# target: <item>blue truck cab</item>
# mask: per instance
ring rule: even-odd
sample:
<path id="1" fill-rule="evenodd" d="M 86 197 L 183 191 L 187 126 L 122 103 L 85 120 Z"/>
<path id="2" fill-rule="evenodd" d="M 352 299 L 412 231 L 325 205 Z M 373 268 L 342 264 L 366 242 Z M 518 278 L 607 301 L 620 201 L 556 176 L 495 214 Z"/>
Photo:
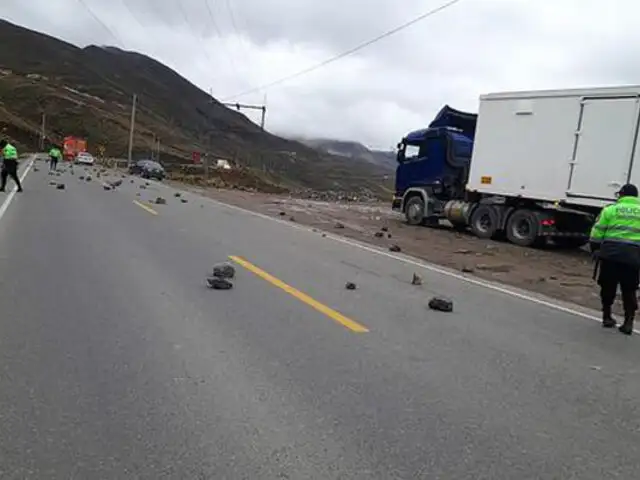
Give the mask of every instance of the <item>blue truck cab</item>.
<path id="1" fill-rule="evenodd" d="M 398 145 L 394 196 L 392 206 L 394 210 L 404 212 L 410 225 L 440 220 L 447 202 L 464 198 L 471 159 L 477 119 L 476 114 L 462 112 L 445 105 L 427 128 L 409 132 Z"/>

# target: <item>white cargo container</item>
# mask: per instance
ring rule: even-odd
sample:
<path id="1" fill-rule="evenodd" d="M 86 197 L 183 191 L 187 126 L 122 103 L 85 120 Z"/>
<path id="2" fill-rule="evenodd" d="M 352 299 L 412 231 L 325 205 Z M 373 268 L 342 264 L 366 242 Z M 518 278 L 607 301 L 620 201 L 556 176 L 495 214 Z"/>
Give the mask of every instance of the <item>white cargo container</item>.
<path id="1" fill-rule="evenodd" d="M 484 195 L 499 195 L 558 203 L 565 206 L 599 208 L 615 200 L 615 194 L 624 183 L 640 183 L 640 149 L 637 144 L 640 107 L 640 86 L 499 93 L 481 96 L 467 191 Z"/>

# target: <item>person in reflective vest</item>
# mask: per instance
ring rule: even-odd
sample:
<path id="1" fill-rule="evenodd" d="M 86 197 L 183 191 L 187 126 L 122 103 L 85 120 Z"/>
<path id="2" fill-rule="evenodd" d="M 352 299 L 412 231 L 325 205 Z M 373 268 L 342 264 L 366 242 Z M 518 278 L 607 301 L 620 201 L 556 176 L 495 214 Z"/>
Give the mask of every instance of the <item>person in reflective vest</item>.
<path id="1" fill-rule="evenodd" d="M 1 183 L 0 188 L 0 192 L 4 192 L 5 190 L 7 179 L 10 176 L 14 181 L 18 188 L 18 192 L 23 192 L 18 173 L 18 153 L 16 148 L 6 140 L 0 140 L 0 151 L 2 154 L 3 159 L 2 164 L 2 168 L 0 172 Z"/>
<path id="2" fill-rule="evenodd" d="M 57 146 L 53 145 L 49 152 L 50 162 L 50 170 L 53 171 L 57 170 L 57 165 L 59 161 L 62 157 L 62 152 Z"/>
<path id="3" fill-rule="evenodd" d="M 616 295 L 618 285 L 620 285 L 624 310 L 624 322 L 619 328 L 620 332 L 628 335 L 632 335 L 635 315 L 638 305 L 636 295 L 640 282 L 640 200 L 638 196 L 638 188 L 631 184 L 626 184 L 619 190 L 617 202 L 604 208 L 598 217 L 591 231 L 590 244 L 600 268 L 598 278 L 602 307 L 602 326 L 606 328 L 613 328 L 617 325 L 611 311 Z"/>

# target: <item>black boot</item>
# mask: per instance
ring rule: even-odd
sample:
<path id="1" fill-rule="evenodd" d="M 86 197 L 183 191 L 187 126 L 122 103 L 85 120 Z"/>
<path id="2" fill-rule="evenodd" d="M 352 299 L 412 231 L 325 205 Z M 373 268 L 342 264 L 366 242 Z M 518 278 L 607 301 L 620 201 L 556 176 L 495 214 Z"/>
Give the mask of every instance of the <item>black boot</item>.
<path id="1" fill-rule="evenodd" d="M 615 320 L 612 316 L 611 310 L 611 306 L 603 306 L 602 313 L 602 327 L 605 328 L 613 328 L 617 326 L 617 324 Z"/>
<path id="2" fill-rule="evenodd" d="M 635 312 L 631 312 L 633 313 L 625 313 L 625 317 L 624 322 L 619 328 L 620 332 L 626 335 L 632 335 L 633 331 Z"/>

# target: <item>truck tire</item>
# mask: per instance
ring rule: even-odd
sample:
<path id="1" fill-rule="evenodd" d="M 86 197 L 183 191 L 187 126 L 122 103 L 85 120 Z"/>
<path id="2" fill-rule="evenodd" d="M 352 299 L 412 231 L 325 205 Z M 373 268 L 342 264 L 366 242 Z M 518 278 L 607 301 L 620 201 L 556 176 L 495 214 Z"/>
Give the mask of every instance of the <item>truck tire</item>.
<path id="1" fill-rule="evenodd" d="M 507 221 L 506 228 L 506 235 L 508 240 L 512 243 L 520 246 L 529 247 L 536 247 L 543 246 L 546 240 L 544 237 L 539 236 L 539 219 L 535 212 L 530 210 L 523 209 L 513 212 Z"/>
<path id="2" fill-rule="evenodd" d="M 487 239 L 493 238 L 497 235 L 499 227 L 499 216 L 497 211 L 492 205 L 480 205 L 474 209 L 471 215 L 469 223 L 470 223 L 470 228 L 474 235 L 480 238 Z"/>
<path id="3" fill-rule="evenodd" d="M 422 225 L 425 219 L 424 215 L 425 213 L 425 205 L 424 201 L 421 196 L 415 195 L 408 199 L 405 205 L 404 211 L 406 220 L 408 224 L 413 225 Z"/>

